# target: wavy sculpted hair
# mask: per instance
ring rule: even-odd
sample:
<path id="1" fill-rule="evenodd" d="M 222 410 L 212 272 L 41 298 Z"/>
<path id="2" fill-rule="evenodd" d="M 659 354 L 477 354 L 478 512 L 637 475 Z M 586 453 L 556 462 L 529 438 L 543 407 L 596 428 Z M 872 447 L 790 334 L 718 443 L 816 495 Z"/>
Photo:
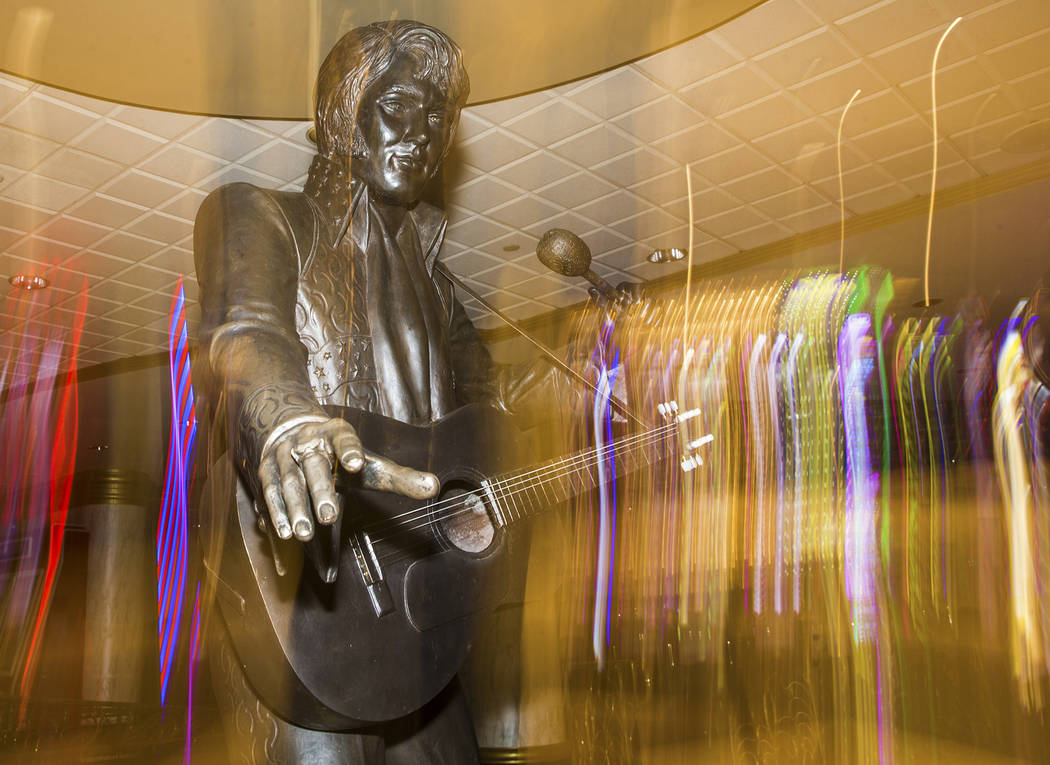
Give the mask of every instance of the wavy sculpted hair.
<path id="1" fill-rule="evenodd" d="M 418 22 L 405 19 L 376 23 L 351 30 L 336 43 L 322 64 L 318 74 L 316 89 L 315 123 L 318 153 L 329 158 L 352 156 L 360 153 L 362 146 L 356 123 L 356 117 L 362 95 L 371 81 L 385 72 L 399 53 L 411 56 L 416 62 L 416 75 L 430 81 L 447 94 L 450 108 L 450 130 L 446 150 L 457 125 L 459 113 L 466 101 L 469 91 L 469 82 L 459 46 L 441 31 Z"/>

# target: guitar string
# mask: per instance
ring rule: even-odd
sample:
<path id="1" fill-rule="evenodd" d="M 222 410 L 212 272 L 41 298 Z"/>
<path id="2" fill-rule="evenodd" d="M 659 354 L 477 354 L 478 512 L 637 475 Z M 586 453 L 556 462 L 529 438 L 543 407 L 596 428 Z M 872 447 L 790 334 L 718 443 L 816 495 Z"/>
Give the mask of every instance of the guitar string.
<path id="1" fill-rule="evenodd" d="M 444 511 L 450 508 L 466 508 L 470 500 L 466 497 L 475 497 L 475 494 L 459 495 L 443 502 L 444 507 L 433 506 L 418 508 L 413 513 L 413 517 L 394 524 L 394 533 L 385 537 L 376 537 L 373 541 L 386 541 L 402 530 L 412 531 L 430 524 L 435 518 L 444 520 L 467 510 L 455 510 L 451 513 Z M 505 500 L 513 495 L 524 491 L 523 486 L 532 487 L 543 484 L 548 484 L 560 477 L 558 471 L 547 471 L 546 476 L 532 481 L 500 481 L 490 485 L 496 489 L 497 499 Z M 622 442 L 604 447 L 602 457 L 606 458 L 618 451 L 634 451 L 665 439 L 667 432 L 657 435 L 650 432 L 627 443 Z M 594 466 L 599 456 L 597 449 L 588 454 L 588 460 L 576 460 L 572 470 L 578 470 L 581 465 Z M 424 523 L 411 527 L 405 525 L 421 519 Z M 513 514 L 513 508 L 511 520 L 518 519 Z M 560 473 L 571 472 L 567 469 Z"/>
<path id="2" fill-rule="evenodd" d="M 618 449 L 631 448 L 643 442 L 647 443 L 654 438 L 661 439 L 677 428 L 677 423 L 672 423 L 641 433 L 637 433 L 613 443 L 581 451 L 567 457 L 509 477 L 505 479 L 489 482 L 488 487 L 495 493 L 516 492 L 519 486 L 545 480 L 543 476 L 566 474 L 582 465 L 588 464 L 598 457 L 599 453 L 607 453 Z M 362 527 L 361 531 L 367 533 L 380 531 L 391 526 L 397 526 L 419 515 L 431 515 L 442 510 L 444 505 L 450 505 L 461 502 L 459 496 L 450 498 L 409 510 L 399 514 L 375 521 Z"/>
<path id="3" fill-rule="evenodd" d="M 544 474 L 567 472 L 575 466 L 593 459 L 601 450 L 619 449 L 655 435 L 661 437 L 669 431 L 677 428 L 677 421 L 640 433 L 636 433 L 612 444 L 579 451 L 555 461 L 544 463 L 532 469 L 519 474 L 514 474 L 509 478 L 488 483 L 488 487 L 495 491 L 510 488 L 512 484 L 531 483 L 533 479 Z M 440 509 L 443 503 L 457 503 L 459 498 L 453 497 L 426 506 L 413 508 L 402 513 L 375 521 L 362 527 L 361 531 L 368 532 L 390 524 L 408 516 L 423 512 L 431 513 Z"/>
<path id="4" fill-rule="evenodd" d="M 428 527 L 436 520 L 446 520 L 460 514 L 471 511 L 467 497 L 473 497 L 477 495 L 469 494 L 444 502 L 454 510 L 451 512 L 442 512 L 438 518 L 434 517 L 435 506 L 419 508 L 416 512 L 416 517 L 398 524 L 392 533 L 384 537 L 371 538 L 372 543 L 387 542 L 397 537 Z M 547 476 L 536 481 L 506 481 L 495 484 L 504 488 L 499 492 L 501 498 L 505 499 L 511 495 L 523 492 L 525 489 L 513 488 L 505 490 L 509 487 L 526 485 L 533 487 L 539 484 L 545 484 L 556 480 L 556 471 L 548 471 Z M 656 436 L 655 430 L 630 441 L 630 450 L 634 451 L 662 440 L 669 434 L 666 429 L 657 429 L 666 431 Z M 624 442 L 608 445 L 600 450 L 593 450 L 589 456 L 596 459 L 590 460 L 596 464 L 599 451 L 605 452 L 604 457 L 612 456 L 616 449 L 623 450 L 627 444 L 625 438 Z M 520 512 L 510 520 L 517 520 L 523 516 Z M 423 521 L 414 526 L 405 525 L 418 520 Z M 577 460 L 577 465 L 584 464 L 583 461 Z"/>
<path id="5" fill-rule="evenodd" d="M 463 509 L 444 514 L 439 518 L 428 518 L 417 525 L 409 528 L 403 527 L 396 530 L 388 536 L 371 540 L 373 545 L 382 542 L 388 542 L 396 538 L 406 536 L 410 533 L 417 530 L 430 527 L 435 520 L 445 520 L 466 512 L 472 512 L 466 501 L 456 497 L 457 505 Z M 409 552 L 414 549 L 427 546 L 431 544 L 430 540 L 422 539 L 405 548 L 401 548 L 376 556 L 380 565 L 387 565 L 400 560 L 409 559 L 413 557 Z M 634 448 L 639 448 L 650 445 L 662 440 L 662 436 L 655 436 L 643 442 L 635 443 Z M 511 520 L 518 520 L 523 516 L 519 515 Z M 555 480 L 552 478 L 548 478 L 543 481 Z M 656 431 L 650 431 L 647 435 L 650 435 Z"/>

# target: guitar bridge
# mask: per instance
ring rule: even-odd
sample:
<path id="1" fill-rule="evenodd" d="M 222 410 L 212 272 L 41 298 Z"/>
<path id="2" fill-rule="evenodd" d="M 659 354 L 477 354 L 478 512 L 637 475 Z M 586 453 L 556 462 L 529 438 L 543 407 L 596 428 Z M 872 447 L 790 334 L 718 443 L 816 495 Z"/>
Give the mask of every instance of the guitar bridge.
<path id="1" fill-rule="evenodd" d="M 394 604 L 388 587 L 383 577 L 382 572 L 371 541 L 367 534 L 354 533 L 350 535 L 350 540 L 355 559 L 359 567 L 363 582 L 377 617 L 381 617 L 394 611 Z"/>

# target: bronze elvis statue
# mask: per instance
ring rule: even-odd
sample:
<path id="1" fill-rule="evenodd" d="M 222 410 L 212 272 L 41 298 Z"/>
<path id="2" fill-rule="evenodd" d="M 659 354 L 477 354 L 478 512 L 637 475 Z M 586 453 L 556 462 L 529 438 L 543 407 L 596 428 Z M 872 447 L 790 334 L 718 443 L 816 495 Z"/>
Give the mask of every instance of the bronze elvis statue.
<path id="1" fill-rule="evenodd" d="M 237 182 L 215 190 L 202 204 L 195 224 L 194 245 L 201 304 L 200 356 L 206 396 L 223 420 L 230 457 L 236 468 L 238 508 L 252 507 L 280 540 L 296 539 L 306 545 L 336 525 L 343 509 L 334 476 L 340 472 L 356 474 L 360 486 L 422 500 L 439 490 L 436 476 L 405 467 L 370 449 L 347 420 L 331 416 L 324 406 L 348 407 L 416 425 L 431 423 L 470 401 L 507 399 L 493 378 L 491 361 L 451 286 L 434 268 L 447 224 L 442 211 L 420 199 L 448 151 L 469 87 L 459 48 L 444 33 L 414 21 L 390 21 L 351 30 L 331 50 L 318 73 L 315 122 L 317 151 L 303 192 L 279 192 Z M 454 680 L 422 709 L 399 719 L 351 731 L 314 730 L 283 718 L 260 700 L 223 625 L 218 625 L 214 680 L 236 761 L 306 763 L 472 763 L 479 758 L 467 706 Z M 310 648 L 323 663 L 332 649 L 319 634 Z"/>

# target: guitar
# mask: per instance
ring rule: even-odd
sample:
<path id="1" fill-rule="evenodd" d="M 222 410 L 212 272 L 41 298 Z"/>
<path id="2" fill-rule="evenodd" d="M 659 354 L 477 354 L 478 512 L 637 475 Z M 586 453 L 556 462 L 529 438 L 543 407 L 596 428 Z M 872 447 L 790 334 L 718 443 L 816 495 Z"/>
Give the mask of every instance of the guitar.
<path id="1" fill-rule="evenodd" d="M 250 683 L 269 708 L 298 725 L 324 730 L 346 730 L 398 718 L 423 706 L 448 684 L 468 654 L 478 616 L 499 602 L 507 585 L 515 543 L 514 523 L 597 486 L 598 464 L 614 453 L 617 474 L 633 470 L 661 458 L 678 439 L 679 423 L 697 416 L 698 410 L 679 414 L 674 404 L 661 405 L 663 424 L 601 448 L 586 450 L 521 470 L 505 471 L 505 464 L 521 434 L 493 409 L 478 405 L 467 406 L 428 426 L 415 426 L 357 410 L 328 407 L 329 412 L 350 422 L 368 447 L 399 463 L 434 472 L 442 482 L 440 495 L 426 503 L 359 487 L 356 476 L 343 476 L 340 493 L 349 492 L 339 523 L 320 528 L 311 545 L 282 541 L 260 529 L 259 515 L 242 488 L 238 489 L 237 510 L 228 514 L 226 538 L 215 574 L 220 609 Z M 685 445 L 682 467 L 688 471 L 699 462 L 691 452 L 711 436 Z M 275 571 L 275 557 L 286 570 L 282 577 Z"/>

